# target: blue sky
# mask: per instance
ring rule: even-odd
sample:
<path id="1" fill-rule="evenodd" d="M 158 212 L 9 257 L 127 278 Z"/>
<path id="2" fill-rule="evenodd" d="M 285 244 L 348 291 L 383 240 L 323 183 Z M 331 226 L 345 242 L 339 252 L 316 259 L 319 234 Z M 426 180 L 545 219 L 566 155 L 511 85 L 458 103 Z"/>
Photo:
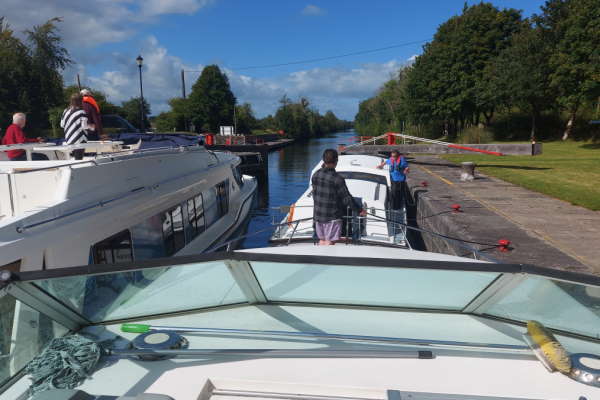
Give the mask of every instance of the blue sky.
<path id="1" fill-rule="evenodd" d="M 181 95 L 179 70 L 195 71 L 209 64 L 218 64 L 228 75 L 238 102 L 250 101 L 258 117 L 274 112 L 282 95 L 287 94 L 291 97 L 306 96 L 322 112 L 331 109 L 342 118 L 353 119 L 360 101 L 373 95 L 378 87 L 413 56 L 420 53 L 422 44 L 413 44 L 383 51 L 318 62 L 270 68 L 246 69 L 241 68 L 332 56 L 430 39 L 439 25 L 463 9 L 464 0 L 373 0 L 369 2 L 354 0 L 253 0 L 88 0 L 84 2 L 72 0 L 29 0 L 25 9 L 21 0 L 4 0 L 0 15 L 5 15 L 15 31 L 25 29 L 55 16 L 63 16 L 64 21 L 61 25 L 66 45 L 77 63 L 64 73 L 66 83 L 74 82 L 75 73 L 81 74 L 83 84 L 104 91 L 116 104 L 139 94 L 135 56 L 141 53 L 145 60 L 144 75 L 144 95 L 151 103 L 153 114 L 166 110 L 168 98 Z M 494 4 L 500 8 L 509 7 L 523 10 L 525 17 L 538 11 L 544 0 L 495 0 Z M 198 72 L 186 72 L 187 88 L 200 76 Z"/>

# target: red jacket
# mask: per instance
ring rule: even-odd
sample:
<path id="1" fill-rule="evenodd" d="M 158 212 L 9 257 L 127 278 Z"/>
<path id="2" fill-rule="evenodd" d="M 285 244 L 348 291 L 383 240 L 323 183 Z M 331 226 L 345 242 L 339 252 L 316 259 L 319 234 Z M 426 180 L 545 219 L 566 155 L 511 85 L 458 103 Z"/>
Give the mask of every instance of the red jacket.
<path id="1" fill-rule="evenodd" d="M 11 124 L 7 129 L 5 135 L 2 140 L 2 145 L 19 144 L 29 142 L 38 142 L 38 139 L 31 139 L 26 137 L 22 130 L 19 126 L 15 124 Z M 6 152 L 8 157 L 12 159 L 18 157 L 25 152 L 22 150 L 10 150 Z"/>

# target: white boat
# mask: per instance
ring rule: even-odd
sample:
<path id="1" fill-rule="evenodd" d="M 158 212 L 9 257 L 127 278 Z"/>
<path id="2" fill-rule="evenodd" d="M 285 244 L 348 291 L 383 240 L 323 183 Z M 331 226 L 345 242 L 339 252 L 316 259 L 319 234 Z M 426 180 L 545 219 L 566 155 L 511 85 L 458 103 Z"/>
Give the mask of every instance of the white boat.
<path id="1" fill-rule="evenodd" d="M 406 239 L 406 208 L 391 210 L 390 193 L 391 183 L 387 164 L 383 169 L 375 168 L 384 160 L 382 157 L 365 155 L 340 155 L 335 171 L 345 179 L 347 187 L 357 203 L 361 203 L 370 216 L 367 218 L 358 218 L 348 215 L 344 218 L 343 225 L 344 236 L 363 243 L 409 247 L 410 243 Z M 309 187 L 291 207 L 271 239 L 272 243 L 284 243 L 314 240 L 312 187 L 309 182 Z M 311 176 L 322 167 L 320 162 L 312 171 Z"/>
<path id="2" fill-rule="evenodd" d="M 103 274 L 91 276 L 88 266 L 1 275 L 0 302 L 0 328 L 12 342 L 0 345 L 0 400 L 27 399 L 31 382 L 23 368 L 38 377 L 34 400 L 100 399 L 209 400 L 279 399 L 314 400 L 591 399 L 600 397 L 600 278 L 530 266 L 486 263 L 464 258 L 388 247 L 348 244 L 325 246 L 297 243 L 293 245 L 138 262 L 135 266 L 107 265 Z M 568 353 L 573 366 L 563 372 L 548 372 L 524 339 L 526 321 L 537 320 L 551 330 Z M 52 389 L 65 383 L 69 366 L 83 372 L 72 392 Z M 135 271 L 147 279 L 140 285 L 124 279 Z M 63 346 L 61 351 L 41 351 L 54 338 L 51 346 Z M 74 333 L 87 335 L 87 345 Z M 52 386 L 39 377 L 52 377 Z"/>
<path id="3" fill-rule="evenodd" d="M 49 269 L 77 265 L 122 263 L 167 256 L 196 254 L 219 246 L 243 228 L 249 214 L 257 185 L 255 178 L 241 175 L 239 171 L 239 158 L 229 153 L 210 152 L 200 145 L 139 150 L 129 148 L 120 142 L 92 142 L 81 145 L 65 146 L 16 145 L 9 148 L 23 148 L 29 152 L 43 152 L 49 156 L 49 161 L 0 161 L 0 269 L 9 267 L 14 271 Z M 82 159 L 74 159 L 76 149 L 86 153 Z"/>

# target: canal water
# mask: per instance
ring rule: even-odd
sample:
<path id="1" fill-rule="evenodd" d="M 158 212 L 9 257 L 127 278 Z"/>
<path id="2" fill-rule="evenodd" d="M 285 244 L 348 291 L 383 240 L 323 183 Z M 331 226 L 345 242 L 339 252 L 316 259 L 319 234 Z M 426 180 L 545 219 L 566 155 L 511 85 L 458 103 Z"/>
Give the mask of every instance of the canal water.
<path id="1" fill-rule="evenodd" d="M 330 134 L 319 138 L 313 138 L 307 141 L 298 142 L 270 153 L 268 163 L 268 182 L 259 182 L 259 192 L 257 204 L 250 219 L 247 233 L 252 234 L 241 243 L 241 247 L 246 248 L 264 247 L 269 245 L 268 241 L 273 232 L 270 228 L 273 221 L 277 223 L 286 215 L 277 209 L 281 206 L 288 206 L 294 203 L 309 186 L 310 173 L 314 167 L 321 159 L 323 151 L 328 148 L 337 149 L 337 145 L 341 143 L 349 144 L 356 135 L 354 131 L 345 131 Z"/>

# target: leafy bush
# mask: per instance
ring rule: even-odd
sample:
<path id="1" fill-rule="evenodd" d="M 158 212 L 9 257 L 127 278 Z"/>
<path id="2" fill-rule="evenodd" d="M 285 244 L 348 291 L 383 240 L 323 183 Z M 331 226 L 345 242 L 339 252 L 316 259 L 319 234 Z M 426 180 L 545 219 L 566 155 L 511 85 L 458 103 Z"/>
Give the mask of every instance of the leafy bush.
<path id="1" fill-rule="evenodd" d="M 483 144 L 490 143 L 494 141 L 494 136 L 493 132 L 486 128 L 476 127 L 473 126 L 465 129 L 457 135 L 456 143 L 469 144 Z"/>

